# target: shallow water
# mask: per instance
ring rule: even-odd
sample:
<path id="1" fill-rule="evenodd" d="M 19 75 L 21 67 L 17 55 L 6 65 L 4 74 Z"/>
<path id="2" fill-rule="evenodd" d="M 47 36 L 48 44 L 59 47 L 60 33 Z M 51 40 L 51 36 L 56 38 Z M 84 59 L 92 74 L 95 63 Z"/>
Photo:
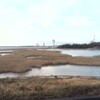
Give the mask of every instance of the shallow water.
<path id="1" fill-rule="evenodd" d="M 0 55 L 2 56 L 6 56 L 11 54 L 9 53 L 3 53 L 1 54 Z"/>
<path id="2" fill-rule="evenodd" d="M 24 77 L 39 76 L 44 76 L 59 75 L 64 75 L 79 76 L 91 76 L 100 77 L 100 66 L 86 66 L 72 65 L 62 65 L 56 66 L 58 65 L 54 66 L 45 66 L 41 68 L 31 68 L 33 69 L 29 71 L 22 74 L 10 73 L 4 73 L 0 74 L 0 78 L 15 77 Z"/>
<path id="3" fill-rule="evenodd" d="M 66 54 L 74 56 L 90 56 L 88 57 L 96 56 L 100 56 L 100 50 L 98 49 L 45 49 L 48 51 L 59 51 L 63 54 Z"/>
<path id="4" fill-rule="evenodd" d="M 13 53 L 13 50 L 0 50 L 0 53 Z"/>
<path id="5" fill-rule="evenodd" d="M 46 66 L 45 68 L 45 66 L 39 69 L 35 68 L 34 68 L 30 71 L 25 74 L 25 76 L 30 76 L 34 75 L 35 76 L 39 76 L 43 75 L 43 76 L 58 75 L 66 75 L 81 76 L 100 76 L 100 67 L 98 66 L 84 66 L 70 65 L 61 65 L 57 66 Z"/>

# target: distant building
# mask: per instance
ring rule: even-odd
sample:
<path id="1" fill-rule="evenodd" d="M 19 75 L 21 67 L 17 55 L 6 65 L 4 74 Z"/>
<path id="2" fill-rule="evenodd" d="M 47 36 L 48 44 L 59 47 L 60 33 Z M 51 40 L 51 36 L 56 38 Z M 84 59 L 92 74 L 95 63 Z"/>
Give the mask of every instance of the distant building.
<path id="1" fill-rule="evenodd" d="M 55 46 L 55 39 L 53 39 L 52 42 L 53 42 L 53 46 Z"/>

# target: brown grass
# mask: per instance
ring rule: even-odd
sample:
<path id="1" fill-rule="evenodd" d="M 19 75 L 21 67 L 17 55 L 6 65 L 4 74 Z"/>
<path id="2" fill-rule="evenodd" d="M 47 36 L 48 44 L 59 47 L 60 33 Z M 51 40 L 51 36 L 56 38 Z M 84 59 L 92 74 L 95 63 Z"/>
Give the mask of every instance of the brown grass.
<path id="1" fill-rule="evenodd" d="M 98 57 L 73 57 L 69 55 L 63 55 L 59 53 L 61 52 L 46 51 L 40 50 L 28 49 L 24 49 L 22 50 L 15 50 L 12 55 L 0 56 L 0 72 L 24 72 L 30 70 L 30 68 L 35 67 L 41 67 L 45 65 L 53 65 L 66 64 L 70 64 L 85 65 L 94 65 L 99 66 L 100 64 L 100 59 L 99 55 Z M 34 58 L 26 58 L 28 57 L 36 57 Z"/>
<path id="2" fill-rule="evenodd" d="M 20 78 L 14 79 L 8 79 L 10 78 L 4 79 L 0 79 L 0 100 L 37 100 L 41 99 L 45 100 L 46 99 L 55 98 L 70 97 L 87 96 L 100 95 L 100 79 L 98 79 L 87 77 L 72 77 L 58 78 L 58 76 L 54 77 L 56 78 L 41 78 L 37 77 L 25 79 L 18 79 Z M 48 65 L 67 64 L 88 65 L 100 65 L 100 57 L 73 57 L 69 55 L 63 55 L 58 52 L 46 51 L 42 51 L 29 49 L 25 49 L 21 50 L 15 50 L 12 55 L 0 56 L 0 72 L 23 72 L 29 70 L 33 67 L 40 67 L 44 65 Z M 34 58 L 26 58 L 28 57 L 36 57 Z"/>
<path id="3" fill-rule="evenodd" d="M 67 77 L 62 79 L 60 78 L 45 78 L 33 77 L 35 78 L 21 79 L 1 79 L 0 82 L 0 100 L 38 100 L 43 99 L 43 100 L 52 98 L 73 97 L 87 96 L 100 95 L 100 79 L 91 78 L 87 77 Z"/>

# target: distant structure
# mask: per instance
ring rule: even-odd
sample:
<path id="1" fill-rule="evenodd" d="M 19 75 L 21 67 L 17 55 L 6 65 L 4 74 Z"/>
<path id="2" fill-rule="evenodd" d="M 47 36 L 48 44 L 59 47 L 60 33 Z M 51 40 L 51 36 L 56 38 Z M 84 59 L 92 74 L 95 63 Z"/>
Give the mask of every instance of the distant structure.
<path id="1" fill-rule="evenodd" d="M 43 46 L 45 46 L 45 43 L 43 43 Z"/>
<path id="2" fill-rule="evenodd" d="M 90 42 L 93 43 L 95 42 L 95 36 L 94 34 L 93 40 Z"/>
<path id="3" fill-rule="evenodd" d="M 39 46 L 39 43 L 37 43 L 36 46 Z"/>
<path id="4" fill-rule="evenodd" d="M 95 36 L 94 34 L 93 42 L 95 42 Z"/>
<path id="5" fill-rule="evenodd" d="M 55 45 L 55 39 L 52 40 L 53 44 L 53 48 Z"/>

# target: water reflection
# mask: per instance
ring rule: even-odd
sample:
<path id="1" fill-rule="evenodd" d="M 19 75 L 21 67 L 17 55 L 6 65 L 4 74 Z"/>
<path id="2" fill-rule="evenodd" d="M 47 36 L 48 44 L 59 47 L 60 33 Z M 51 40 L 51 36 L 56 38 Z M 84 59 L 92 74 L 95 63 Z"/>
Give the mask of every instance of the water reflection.
<path id="1" fill-rule="evenodd" d="M 100 55 L 100 50 L 98 49 L 45 49 L 48 51 L 59 51 L 63 54 L 66 54 L 74 56 L 91 56 L 89 57 L 93 56 L 97 56 Z"/>
<path id="2" fill-rule="evenodd" d="M 0 53 L 1 56 L 5 56 L 9 55 L 13 53 L 13 50 L 1 50 Z"/>
<path id="3" fill-rule="evenodd" d="M 34 69 L 34 68 L 30 71 L 27 73 L 26 72 L 26 76 L 30 76 L 34 75 L 38 76 L 38 75 L 42 76 L 41 75 L 47 76 L 52 75 L 67 75 L 82 76 L 100 76 L 100 67 L 94 66 L 84 66 L 70 65 L 61 65 L 59 66 L 53 66 L 43 67 L 40 69 Z"/>
<path id="4" fill-rule="evenodd" d="M 2 56 L 6 56 L 11 54 L 8 53 L 3 53 L 1 54 L 0 55 Z"/>
<path id="5" fill-rule="evenodd" d="M 6 73 L 0 74 L 0 78 L 13 77 L 24 77 L 39 76 L 44 76 L 59 75 L 64 75 L 79 76 L 93 76 L 100 77 L 100 66 L 84 66 L 70 65 L 61 65 L 59 66 L 45 66 L 41 68 L 37 69 L 39 68 L 31 68 L 33 69 L 29 71 L 22 74 L 12 73 Z"/>

